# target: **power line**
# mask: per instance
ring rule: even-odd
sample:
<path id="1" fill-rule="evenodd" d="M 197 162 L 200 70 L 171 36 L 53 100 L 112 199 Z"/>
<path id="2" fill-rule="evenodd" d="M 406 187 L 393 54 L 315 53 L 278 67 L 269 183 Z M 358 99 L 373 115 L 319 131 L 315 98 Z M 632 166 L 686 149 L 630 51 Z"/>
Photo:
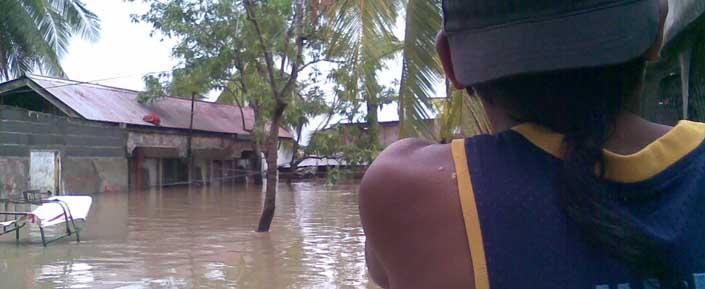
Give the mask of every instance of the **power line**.
<path id="1" fill-rule="evenodd" d="M 159 71 L 143 73 L 134 73 L 136 74 L 118 76 L 106 78 L 87 81 L 76 81 L 60 79 L 52 79 L 58 81 L 68 81 L 72 82 L 63 84 L 44 87 L 41 88 L 48 89 L 64 87 L 79 85 L 88 84 L 96 85 L 100 85 L 105 86 L 97 82 L 133 77 L 138 76 L 150 75 L 169 72 L 169 70 L 165 70 L 163 71 Z M 26 89 L 24 90 L 18 90 L 5 92 L 0 94 L 0 95 L 5 96 L 9 95 L 25 93 L 34 91 L 31 89 Z M 31 78 L 32 77 L 26 77 Z"/>
<path id="2" fill-rule="evenodd" d="M 169 70 L 164 70 L 166 71 L 159 71 L 143 73 L 138 73 L 127 75 L 118 76 L 100 79 L 87 81 L 77 81 L 58 79 L 56 80 L 63 81 L 72 81 L 73 83 L 51 86 L 45 87 L 45 89 L 55 88 L 68 86 L 84 84 L 87 84 L 102 85 L 96 82 L 119 79 L 132 77 L 139 76 L 151 75 L 156 74 L 169 72 Z"/>

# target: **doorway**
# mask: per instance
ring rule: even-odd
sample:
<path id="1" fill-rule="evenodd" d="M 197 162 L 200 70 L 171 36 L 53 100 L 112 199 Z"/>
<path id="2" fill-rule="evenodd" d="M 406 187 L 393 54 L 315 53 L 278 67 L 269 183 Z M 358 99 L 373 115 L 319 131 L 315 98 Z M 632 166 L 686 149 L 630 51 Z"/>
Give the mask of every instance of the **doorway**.
<path id="1" fill-rule="evenodd" d="M 32 150 L 30 153 L 30 189 L 35 190 L 39 190 L 43 192 L 50 191 L 56 194 L 59 192 L 60 185 L 61 167 L 60 155 L 58 151 L 44 150 Z"/>

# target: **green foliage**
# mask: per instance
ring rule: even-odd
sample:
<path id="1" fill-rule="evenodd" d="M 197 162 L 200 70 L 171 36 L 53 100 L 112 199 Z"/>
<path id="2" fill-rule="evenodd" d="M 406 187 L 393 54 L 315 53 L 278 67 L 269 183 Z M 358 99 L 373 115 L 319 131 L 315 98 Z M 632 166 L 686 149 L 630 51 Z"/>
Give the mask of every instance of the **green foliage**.
<path id="1" fill-rule="evenodd" d="M 165 84 L 161 81 L 159 77 L 151 75 L 147 75 L 144 77 L 145 87 L 146 87 L 145 91 L 139 93 L 137 98 L 138 102 L 144 104 L 148 104 L 153 102 L 159 98 L 163 97 L 168 95 L 165 88 Z"/>
<path id="2" fill-rule="evenodd" d="M 283 123 L 289 126 L 294 131 L 296 135 L 301 135 L 304 126 L 309 125 L 309 121 L 316 116 L 326 113 L 330 109 L 325 100 L 324 95 L 319 88 L 313 88 L 304 95 L 297 94 L 293 99 L 283 116 Z"/>
<path id="3" fill-rule="evenodd" d="M 338 184 L 341 180 L 349 179 L 353 176 L 353 172 L 350 171 L 350 169 L 346 169 L 339 167 L 331 167 L 333 168 L 329 168 L 326 176 L 326 180 L 329 185 L 334 185 Z"/>
<path id="4" fill-rule="evenodd" d="M 334 157 L 339 154 L 344 143 L 342 131 L 335 129 L 329 129 L 327 130 L 319 131 L 311 137 L 307 146 L 305 152 L 308 155 L 327 157 Z"/>
<path id="5" fill-rule="evenodd" d="M 469 95 L 466 91 L 452 89 L 447 83 L 448 98 L 438 100 L 435 104 L 437 109 L 440 113 L 437 121 L 440 125 L 439 135 L 437 139 L 439 142 L 446 143 L 453 139 L 467 137 L 491 132 L 490 124 L 485 114 L 483 105 L 478 96 L 474 95 Z"/>
<path id="6" fill-rule="evenodd" d="M 370 141 L 365 137 L 370 134 L 364 129 L 354 126 L 346 126 L 338 125 L 333 128 L 322 131 L 313 135 L 306 149 L 306 154 L 324 157 L 335 158 L 343 160 L 349 165 L 355 166 L 360 165 L 368 165 L 379 155 L 380 150 L 373 147 L 365 146 Z"/>
<path id="7" fill-rule="evenodd" d="M 294 12 L 297 2 L 290 0 L 262 1 L 229 0 L 225 1 L 207 0 L 149 0 L 151 5 L 148 13 L 133 16 L 133 20 L 152 24 L 154 32 L 178 40 L 172 55 L 181 61 L 168 76 L 145 77 L 147 91 L 140 95 L 141 101 L 150 101 L 163 94 L 190 96 L 194 92 L 200 95 L 210 91 L 219 91 L 218 102 L 238 105 L 243 108 L 250 108 L 254 113 L 254 127 L 245 124 L 255 138 L 255 150 L 268 143 L 269 129 L 282 102 L 284 107 L 281 125 L 288 127 L 299 136 L 304 126 L 308 124 L 309 120 L 322 113 L 330 111 L 319 85 L 319 79 L 326 77 L 313 65 L 308 76 L 289 80 L 310 64 L 315 64 L 324 55 L 320 51 L 326 46 L 320 32 L 327 23 L 319 20 L 322 16 L 320 11 L 326 7 L 318 1 L 305 1 L 305 12 L 302 16 L 304 25 L 296 27 L 297 16 Z M 291 70 L 299 60 L 298 44 L 304 42 L 305 48 L 301 61 L 297 70 Z M 305 35 L 299 42 L 299 34 Z"/>
<path id="8" fill-rule="evenodd" d="M 194 91 L 199 91 L 197 86 L 204 82 L 198 82 L 197 85 L 190 82 L 194 79 L 187 76 L 182 76 L 180 70 L 175 70 L 171 76 L 164 73 L 161 73 L 157 75 L 145 75 L 143 79 L 145 83 L 145 90 L 139 93 L 137 99 L 141 104 L 149 104 L 158 100 L 163 97 L 172 96 L 189 99 L 194 95 L 196 100 L 202 100 L 203 96 Z"/>
<path id="9" fill-rule="evenodd" d="M 99 37 L 100 26 L 98 17 L 86 8 L 85 4 L 78 0 L 8 0 L 0 2 L 0 55 L 0 78 L 7 79 L 16 77 L 23 73 L 28 73 L 36 69 L 48 74 L 60 76 L 65 75 L 58 59 L 66 54 L 69 42 L 73 36 L 79 36 L 85 39 L 95 40 Z"/>
<path id="10" fill-rule="evenodd" d="M 327 19 L 332 25 L 329 45 L 327 51 L 329 57 L 340 57 L 343 63 L 333 70 L 331 79 L 335 84 L 334 91 L 340 99 L 346 100 L 348 104 L 342 107 L 341 113 L 345 114 L 350 121 L 359 113 L 362 103 L 366 105 L 365 109 L 366 121 L 369 125 L 367 141 L 363 146 L 375 150 L 379 150 L 377 111 L 381 105 L 385 104 L 385 97 L 391 88 L 385 86 L 378 81 L 377 74 L 385 68 L 385 61 L 391 59 L 396 51 L 400 48 L 400 44 L 392 32 L 400 6 L 400 0 L 341 0 L 332 2 L 326 13 Z"/>
<path id="11" fill-rule="evenodd" d="M 434 96 L 445 93 L 434 90 L 435 84 L 442 79 L 442 68 L 435 49 L 435 37 L 442 25 L 440 0 L 387 0 L 382 1 L 337 1 L 330 7 L 333 11 L 328 13 L 334 28 L 330 34 L 331 39 L 327 52 L 329 57 L 341 56 L 346 60 L 331 72 L 335 95 L 346 102 L 338 107 L 337 113 L 343 116 L 350 123 L 360 121 L 366 122 L 369 126 L 354 143 L 359 153 L 338 145 L 338 152 L 346 151 L 346 155 L 373 157 L 381 147 L 378 139 L 377 108 L 393 101 L 398 101 L 400 125 L 400 137 L 416 136 L 431 139 L 445 140 L 452 136 L 471 135 L 490 130 L 480 101 L 476 98 L 465 96 L 464 92 L 447 93 L 440 105 L 434 105 Z M 393 89 L 377 82 L 378 75 L 384 68 L 385 61 L 399 52 L 402 57 L 402 76 Z M 404 11 L 404 38 L 401 42 L 391 32 L 398 16 L 396 11 Z M 440 130 L 430 126 L 431 112 L 437 112 Z M 359 118 L 360 111 L 365 111 L 365 118 Z"/>
<path id="12" fill-rule="evenodd" d="M 331 168 L 333 169 L 330 169 L 327 175 L 327 180 L 328 184 L 334 185 L 337 184 L 340 178 L 340 169 L 336 168 Z"/>
<path id="13" fill-rule="evenodd" d="M 311 64 L 307 77 L 299 77 L 283 96 L 287 106 L 283 116 L 283 124 L 299 135 L 312 118 L 322 114 L 342 116 L 348 123 L 366 121 L 366 128 L 331 129 L 315 134 L 305 153 L 330 156 L 343 154 L 350 163 L 368 163 L 381 151 L 377 111 L 382 106 L 398 100 L 401 125 L 400 136 L 423 136 L 446 140 L 454 136 L 487 131 L 488 127 L 480 102 L 461 93 L 454 93 L 434 107 L 434 84 L 441 79 L 442 71 L 435 49 L 435 35 L 441 26 L 439 0 L 312 0 L 306 2 L 304 21 L 305 67 Z M 145 100 L 163 94 L 188 96 L 193 92 L 201 94 L 214 90 L 221 91 L 218 101 L 253 108 L 255 115 L 254 133 L 258 140 L 264 141 L 268 119 L 278 103 L 272 93 L 283 89 L 291 75 L 290 65 L 296 57 L 293 0 L 253 1 L 260 26 L 256 29 L 248 15 L 244 0 L 150 0 L 151 8 L 148 13 L 134 17 L 135 21 L 151 23 L 157 33 L 179 40 L 172 54 L 182 61 L 168 77 L 146 77 Z M 380 84 L 379 75 L 389 61 L 400 54 L 404 60 L 400 82 Z M 428 126 L 429 111 L 440 111 L 441 136 Z M 397 40 L 393 32 L 400 11 L 404 11 L 404 41 Z M 272 56 L 274 82 L 270 81 L 268 69 L 271 65 L 262 54 L 260 40 Z M 333 95 L 326 97 L 320 84 L 325 81 L 331 84 Z M 325 74 L 314 64 L 320 61 L 329 61 Z"/>
<path id="14" fill-rule="evenodd" d="M 149 76 L 144 79 L 148 89 L 145 95 L 160 93 L 183 96 L 189 96 L 193 93 L 204 94 L 212 90 L 221 91 L 217 102 L 254 107 L 259 115 L 269 115 L 274 104 L 265 63 L 258 46 L 258 35 L 248 17 L 243 1 L 228 0 L 224 1 L 207 0 L 201 1 L 175 0 L 163 1 L 151 0 L 150 10 L 143 15 L 134 15 L 132 20 L 152 24 L 155 32 L 179 40 L 173 50 L 173 56 L 181 60 L 181 64 L 174 68 L 168 81 Z M 290 26 L 293 2 L 289 0 L 279 0 L 260 3 L 256 8 L 264 43 L 279 62 L 274 72 L 277 87 L 283 87 L 290 76 L 283 62 L 289 62 L 295 55 L 295 41 L 292 30 L 285 27 Z M 285 119 L 289 125 L 295 125 L 305 119 L 309 119 L 322 109 L 322 97 L 319 89 L 313 94 L 307 87 L 311 82 L 296 82 L 294 90 L 286 96 L 293 109 L 287 110 Z M 309 33 L 313 33 L 314 25 L 306 25 Z M 264 130 L 264 123 L 260 122 L 255 126 Z"/>
<path id="15" fill-rule="evenodd" d="M 432 139 L 434 135 L 434 131 L 427 124 L 426 120 L 430 118 L 429 112 L 434 108 L 431 100 L 435 95 L 434 85 L 442 79 L 442 67 L 435 48 L 435 36 L 441 29 L 441 14 L 440 0 L 407 0 L 405 10 L 405 33 L 402 51 L 403 56 L 402 65 L 402 73 L 399 88 L 398 100 L 400 125 L 399 137 L 422 136 Z"/>
<path id="16" fill-rule="evenodd" d="M 226 85 L 235 70 L 234 56 L 239 45 L 245 15 L 238 1 L 194 1 L 173 0 L 169 1 L 151 1 L 150 11 L 143 15 L 134 15 L 132 20 L 153 24 L 154 33 L 159 32 L 164 36 L 179 39 L 172 52 L 173 57 L 181 60 L 180 65 L 174 68 L 168 81 L 160 81 L 164 87 L 164 91 L 170 94 L 188 96 L 192 93 L 203 94 L 213 89 L 217 89 Z M 148 87 L 155 80 L 148 77 L 145 80 Z"/>

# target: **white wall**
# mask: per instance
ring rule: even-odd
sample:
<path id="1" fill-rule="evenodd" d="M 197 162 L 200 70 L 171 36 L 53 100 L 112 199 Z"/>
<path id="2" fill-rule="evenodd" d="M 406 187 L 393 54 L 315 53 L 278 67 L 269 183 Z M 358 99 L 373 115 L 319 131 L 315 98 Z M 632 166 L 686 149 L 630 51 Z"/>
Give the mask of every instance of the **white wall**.
<path id="1" fill-rule="evenodd" d="M 293 148 L 293 140 L 291 140 L 287 139 L 287 140 L 280 141 L 280 144 L 278 150 L 278 163 L 277 161 L 278 166 L 281 166 L 290 163 L 294 155 Z"/>

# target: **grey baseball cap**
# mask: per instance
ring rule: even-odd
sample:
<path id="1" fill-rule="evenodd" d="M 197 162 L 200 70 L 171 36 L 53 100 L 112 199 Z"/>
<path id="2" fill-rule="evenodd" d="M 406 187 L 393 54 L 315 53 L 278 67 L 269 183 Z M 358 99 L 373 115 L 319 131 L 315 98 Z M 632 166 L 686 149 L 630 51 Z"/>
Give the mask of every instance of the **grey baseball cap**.
<path id="1" fill-rule="evenodd" d="M 640 56 L 653 44 L 659 31 L 659 0 L 466 0 L 443 0 L 444 30 L 448 38 L 456 78 L 461 84 L 470 85 L 519 74 L 622 63 Z"/>

